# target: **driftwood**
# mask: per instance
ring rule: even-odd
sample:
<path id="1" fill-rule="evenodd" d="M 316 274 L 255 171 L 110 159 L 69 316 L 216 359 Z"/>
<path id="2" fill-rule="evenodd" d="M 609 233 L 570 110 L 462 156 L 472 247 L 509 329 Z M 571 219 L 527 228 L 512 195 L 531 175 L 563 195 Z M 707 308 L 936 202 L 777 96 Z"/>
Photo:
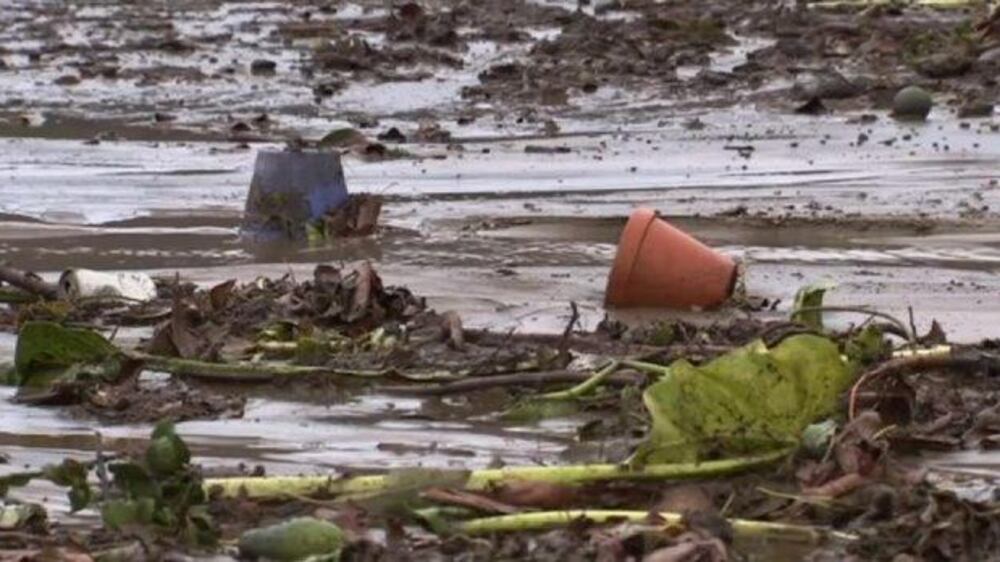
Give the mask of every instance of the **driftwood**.
<path id="1" fill-rule="evenodd" d="M 56 285 L 45 281 L 31 273 L 18 270 L 2 264 L 0 264 L 0 281 L 46 299 L 53 300 L 57 298 L 58 294 L 58 290 Z"/>

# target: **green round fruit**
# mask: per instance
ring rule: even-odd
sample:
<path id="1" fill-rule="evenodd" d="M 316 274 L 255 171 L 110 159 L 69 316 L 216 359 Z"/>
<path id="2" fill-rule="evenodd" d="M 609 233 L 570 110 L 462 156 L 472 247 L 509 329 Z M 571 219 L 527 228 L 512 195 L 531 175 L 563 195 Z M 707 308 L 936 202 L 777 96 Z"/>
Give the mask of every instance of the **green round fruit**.
<path id="1" fill-rule="evenodd" d="M 247 531 L 240 537 L 239 548 L 241 555 L 248 558 L 262 558 L 283 562 L 291 562 L 317 555 L 328 555 L 335 559 L 342 548 L 345 540 L 343 532 L 337 525 L 310 517 L 302 517 L 269 527 Z"/>
<path id="2" fill-rule="evenodd" d="M 899 91 L 893 100 L 893 116 L 900 119 L 919 120 L 925 120 L 930 112 L 933 105 L 933 100 L 931 94 L 922 88 L 915 86 L 909 86 Z"/>

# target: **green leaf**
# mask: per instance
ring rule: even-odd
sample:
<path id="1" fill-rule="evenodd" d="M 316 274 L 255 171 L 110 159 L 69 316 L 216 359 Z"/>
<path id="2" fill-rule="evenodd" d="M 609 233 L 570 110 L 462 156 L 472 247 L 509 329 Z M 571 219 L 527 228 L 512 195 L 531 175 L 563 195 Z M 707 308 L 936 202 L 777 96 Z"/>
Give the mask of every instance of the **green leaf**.
<path id="1" fill-rule="evenodd" d="M 81 486 L 75 486 L 70 489 L 68 495 L 72 514 L 88 507 L 93 498 L 93 494 L 89 485 L 85 484 Z"/>
<path id="2" fill-rule="evenodd" d="M 60 486 L 77 486 L 82 484 L 86 484 L 88 470 L 87 466 L 80 462 L 72 459 L 67 459 L 58 465 L 52 465 L 46 466 L 43 470 L 43 477 Z"/>
<path id="3" fill-rule="evenodd" d="M 101 512 L 105 525 L 114 530 L 122 530 L 130 526 L 147 525 L 152 523 L 155 510 L 155 501 L 149 497 L 133 500 L 112 500 L 104 503 Z"/>
<path id="4" fill-rule="evenodd" d="M 814 458 L 821 458 L 825 454 L 827 449 L 837 430 L 837 424 L 832 418 L 821 422 L 812 424 L 805 428 L 802 434 L 802 448 Z"/>
<path id="5" fill-rule="evenodd" d="M 68 495 L 72 512 L 80 511 L 88 506 L 93 496 L 87 478 L 89 470 L 87 466 L 73 459 L 66 459 L 59 465 L 49 465 L 42 470 L 43 477 L 60 486 L 66 486 L 71 487 Z"/>
<path id="6" fill-rule="evenodd" d="M 24 323 L 20 330 L 15 352 L 16 383 L 20 385 L 41 388 L 47 387 L 57 380 L 69 378 L 85 373 L 108 375 L 117 373 L 120 367 L 117 362 L 118 350 L 102 336 L 91 330 L 67 328 L 52 322 L 32 322 Z"/>
<path id="7" fill-rule="evenodd" d="M 122 491 L 128 499 L 149 498 L 160 498 L 160 488 L 146 469 L 134 463 L 114 463 L 107 468 L 113 476 L 113 482 L 116 488 Z"/>
<path id="8" fill-rule="evenodd" d="M 11 488 L 26 486 L 32 479 L 40 476 L 40 473 L 30 472 L 24 473 L 16 473 L 0 477 L 0 497 L 5 497 Z"/>
<path id="9" fill-rule="evenodd" d="M 825 294 L 827 291 L 832 289 L 836 286 L 833 282 L 824 281 L 800 288 L 796 295 L 791 316 L 792 321 L 801 323 L 817 331 L 823 331 L 823 321 L 822 312 L 818 310 L 802 310 L 807 309 L 822 307 Z"/>
<path id="10" fill-rule="evenodd" d="M 247 531 L 239 539 L 239 549 L 242 557 L 253 559 L 262 558 L 283 562 L 294 562 L 313 556 L 333 556 L 333 560 L 337 559 L 345 541 L 343 531 L 335 524 L 309 517 L 302 517 L 269 527 Z"/>
<path id="11" fill-rule="evenodd" d="M 851 362 L 859 366 L 866 366 L 871 365 L 891 355 L 892 345 L 884 336 L 882 329 L 878 325 L 870 324 L 862 330 L 851 337 L 845 344 L 844 353 Z"/>
<path id="12" fill-rule="evenodd" d="M 836 411 L 840 394 L 849 387 L 853 379 L 853 369 L 842 360 L 837 345 L 828 338 L 809 334 L 792 336 L 771 350 L 759 341 L 730 352 L 700 367 L 695 366 L 685 360 L 678 360 L 670 366 L 668 375 L 645 391 L 643 399 L 652 419 L 651 434 L 632 459 L 633 463 L 693 462 L 710 458 L 761 453 L 797 443 L 804 428 L 809 424 Z"/>
<path id="13" fill-rule="evenodd" d="M 173 474 L 183 470 L 190 461 L 190 452 L 187 446 L 176 433 L 173 424 L 169 422 L 162 422 L 157 425 L 152 434 L 152 439 L 146 451 L 146 464 L 154 475 L 164 476 Z"/>

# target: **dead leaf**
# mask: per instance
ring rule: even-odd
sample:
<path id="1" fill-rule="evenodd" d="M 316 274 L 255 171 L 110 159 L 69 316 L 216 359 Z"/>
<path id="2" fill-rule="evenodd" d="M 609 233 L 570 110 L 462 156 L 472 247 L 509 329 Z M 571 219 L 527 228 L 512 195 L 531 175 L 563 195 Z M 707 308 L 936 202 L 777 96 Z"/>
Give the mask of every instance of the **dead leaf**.
<path id="1" fill-rule="evenodd" d="M 725 562 L 729 560 L 728 549 L 722 540 L 696 532 L 688 532 L 678 537 L 675 545 L 659 549 L 645 556 L 642 562 Z"/>
<path id="2" fill-rule="evenodd" d="M 430 488 L 420 495 L 425 499 L 436 502 L 460 506 L 491 513 L 510 514 L 520 512 L 518 508 L 475 493 L 445 488 Z"/>
<path id="3" fill-rule="evenodd" d="M 520 481 L 510 481 L 496 487 L 491 494 L 494 499 L 505 504 L 523 507 L 534 507 L 542 509 L 558 509 L 570 505 L 575 501 L 577 496 L 576 489 L 568 486 L 548 482 L 524 480 Z"/>
<path id="4" fill-rule="evenodd" d="M 453 349 L 460 350 L 465 347 L 465 343 L 463 325 L 460 315 L 454 311 L 447 311 L 442 316 L 442 339 L 448 342 L 449 346 Z"/>
<path id="5" fill-rule="evenodd" d="M 816 487 L 803 489 L 803 495 L 836 498 L 853 492 L 867 483 L 868 479 L 857 473 L 849 473 Z"/>
<path id="6" fill-rule="evenodd" d="M 231 279 L 214 286 L 209 291 L 209 300 L 213 311 L 222 311 L 226 309 L 232 296 L 236 283 L 236 279 Z"/>
<path id="7" fill-rule="evenodd" d="M 665 491 L 653 511 L 682 513 L 691 512 L 715 512 L 715 507 L 711 497 L 701 485 L 684 484 L 672 487 Z"/>

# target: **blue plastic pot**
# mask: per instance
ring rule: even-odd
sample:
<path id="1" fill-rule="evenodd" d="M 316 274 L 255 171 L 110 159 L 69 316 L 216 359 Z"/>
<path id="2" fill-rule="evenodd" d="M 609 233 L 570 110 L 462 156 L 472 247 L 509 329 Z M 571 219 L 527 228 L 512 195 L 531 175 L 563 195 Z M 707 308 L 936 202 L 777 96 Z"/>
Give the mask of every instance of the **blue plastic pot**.
<path id="1" fill-rule="evenodd" d="M 307 223 L 318 219 L 328 212 L 343 205 L 349 198 L 339 153 L 334 151 L 260 151 L 257 155 L 254 172 L 246 202 L 242 228 L 244 233 L 254 237 L 273 238 L 281 236 L 300 238 L 304 237 Z"/>

